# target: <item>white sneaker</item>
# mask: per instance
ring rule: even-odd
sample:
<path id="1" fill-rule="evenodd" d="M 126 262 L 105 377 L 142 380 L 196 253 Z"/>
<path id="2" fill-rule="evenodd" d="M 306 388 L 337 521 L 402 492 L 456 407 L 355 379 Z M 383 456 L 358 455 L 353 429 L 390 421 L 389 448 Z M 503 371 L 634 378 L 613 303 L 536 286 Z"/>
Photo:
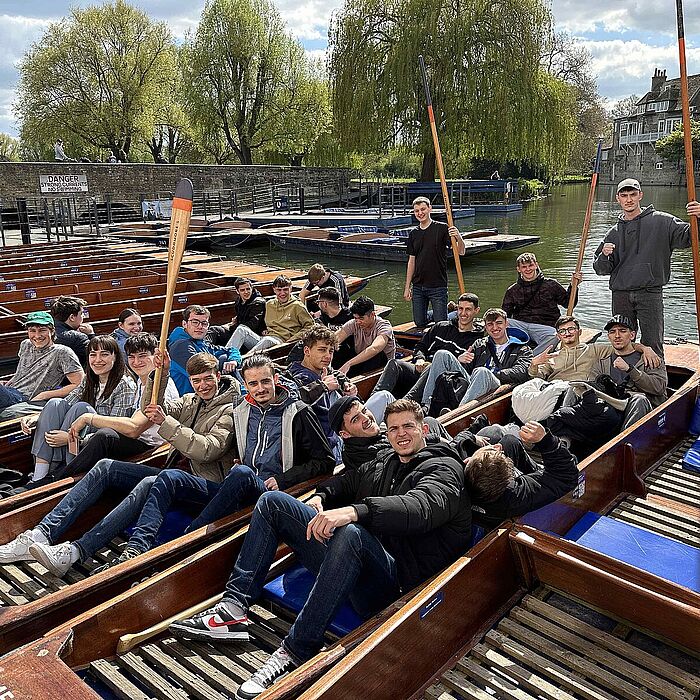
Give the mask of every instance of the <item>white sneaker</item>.
<path id="1" fill-rule="evenodd" d="M 273 653 L 258 671 L 254 673 L 249 680 L 244 682 L 239 688 L 235 696 L 236 700 L 252 700 L 269 688 L 276 682 L 287 675 L 298 666 L 281 646 Z"/>
<path id="2" fill-rule="evenodd" d="M 35 558 L 30 554 L 29 549 L 34 542 L 31 530 L 27 530 L 19 535 L 9 543 L 0 546 L 0 564 L 5 564 L 23 561 L 31 561 Z"/>
<path id="3" fill-rule="evenodd" d="M 72 553 L 71 542 L 66 542 L 56 545 L 52 545 L 40 543 L 34 543 L 28 548 L 31 556 L 48 569 L 51 573 L 60 578 L 64 575 L 72 565 L 71 557 Z"/>

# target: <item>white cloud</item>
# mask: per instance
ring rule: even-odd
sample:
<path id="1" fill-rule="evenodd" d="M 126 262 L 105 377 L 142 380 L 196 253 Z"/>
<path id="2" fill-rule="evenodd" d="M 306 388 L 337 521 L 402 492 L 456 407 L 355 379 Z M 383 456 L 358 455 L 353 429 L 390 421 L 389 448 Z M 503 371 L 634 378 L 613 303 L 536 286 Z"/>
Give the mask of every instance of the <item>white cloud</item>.
<path id="1" fill-rule="evenodd" d="M 304 0 L 300 2 L 293 0 L 278 0 L 276 4 L 290 31 L 299 39 L 303 41 L 326 41 L 329 23 L 332 13 L 342 5 L 342 0 Z"/>

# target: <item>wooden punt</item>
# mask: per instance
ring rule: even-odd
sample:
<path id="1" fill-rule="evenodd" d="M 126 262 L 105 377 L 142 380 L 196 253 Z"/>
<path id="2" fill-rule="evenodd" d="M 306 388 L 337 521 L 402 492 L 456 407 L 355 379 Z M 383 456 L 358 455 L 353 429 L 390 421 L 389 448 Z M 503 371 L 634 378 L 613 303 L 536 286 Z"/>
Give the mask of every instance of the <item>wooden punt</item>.
<path id="1" fill-rule="evenodd" d="M 561 699 L 563 690 L 553 687 L 569 677 L 567 690 L 587 689 L 580 697 L 621 697 L 646 699 L 646 695 L 631 695 L 629 680 L 631 655 L 638 653 L 620 638 L 627 630 L 606 637 L 590 629 L 591 622 L 550 596 L 550 588 L 614 619 L 621 619 L 689 649 L 700 649 L 700 595 L 525 524 L 507 524 L 487 536 L 456 563 L 367 622 L 286 677 L 265 694 L 266 700 L 296 697 L 323 672 L 340 662 L 300 697 L 307 698 L 417 698 L 439 676 L 476 649 L 487 653 L 495 634 L 511 635 L 511 640 L 495 649 L 509 658 L 507 670 L 519 673 L 512 661 L 531 670 L 517 678 L 531 678 L 535 688 L 546 687 L 545 697 Z M 177 642 L 156 625 L 221 591 L 244 535 L 245 529 L 222 538 L 164 571 L 48 632 L 44 637 L 2 658 L 3 683 L 19 697 L 118 697 L 229 697 L 277 645 L 294 617 L 281 609 L 254 608 L 251 644 L 222 645 Z M 685 427 L 697 395 L 697 376 L 648 417 L 580 464 L 586 487 L 537 512 L 551 533 L 561 533 L 585 511 L 601 512 L 643 486 L 637 476 L 685 438 Z M 637 657 L 637 675 L 645 670 L 644 687 L 659 688 L 660 678 L 677 683 L 677 691 L 700 688 L 699 674 L 670 668 L 664 673 L 648 653 Z M 593 644 L 583 653 L 559 652 L 564 632 L 579 634 L 616 653 L 624 649 L 624 656 L 605 663 Z M 533 629 L 527 616 L 517 611 L 509 618 L 534 630 L 525 641 L 536 645 L 518 656 L 512 625 L 499 623 L 511 610 L 546 611 Z M 147 632 L 138 645 L 121 654 L 116 654 L 122 635 Z M 498 682 L 484 670 L 468 681 L 474 684 Z M 502 696 L 500 685 L 496 697 L 530 698 L 520 686 Z M 605 675 L 583 657 L 587 652 L 606 668 Z M 561 627 L 554 643 L 547 623 Z M 458 670 L 473 666 L 469 656 Z M 637 464 L 629 460 L 630 450 L 638 456 Z M 593 692 L 596 683 L 603 683 L 604 690 Z M 493 697 L 484 691 L 472 697 Z M 665 418 L 661 432 L 658 427 L 662 414 Z"/>

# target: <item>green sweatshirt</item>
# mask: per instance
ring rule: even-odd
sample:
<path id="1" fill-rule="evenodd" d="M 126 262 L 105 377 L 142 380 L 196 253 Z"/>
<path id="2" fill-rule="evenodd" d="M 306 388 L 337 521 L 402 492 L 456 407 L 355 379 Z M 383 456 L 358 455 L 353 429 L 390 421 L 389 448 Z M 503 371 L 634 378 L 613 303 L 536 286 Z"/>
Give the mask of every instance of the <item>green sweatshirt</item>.
<path id="1" fill-rule="evenodd" d="M 266 302 L 265 318 L 268 334 L 279 338 L 285 342 L 295 341 L 299 339 L 303 331 L 314 325 L 313 319 L 303 304 L 295 298 L 291 298 L 286 304 L 280 304 L 275 298 Z"/>

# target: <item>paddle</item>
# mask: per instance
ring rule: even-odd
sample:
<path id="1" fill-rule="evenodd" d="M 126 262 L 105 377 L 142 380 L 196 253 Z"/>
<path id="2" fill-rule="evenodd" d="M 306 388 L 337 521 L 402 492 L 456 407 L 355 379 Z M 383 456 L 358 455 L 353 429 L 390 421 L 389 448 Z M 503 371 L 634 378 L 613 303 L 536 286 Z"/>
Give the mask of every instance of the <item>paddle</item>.
<path id="1" fill-rule="evenodd" d="M 165 353 L 168 335 L 174 295 L 178 279 L 180 267 L 184 253 L 192 209 L 193 191 L 192 181 L 184 177 L 178 182 L 173 200 L 169 238 L 165 303 L 161 328 L 159 347 L 162 356 Z M 156 369 L 151 396 L 151 403 L 157 402 L 162 373 L 162 365 Z"/>
<path id="2" fill-rule="evenodd" d="M 696 195 L 694 177 L 694 165 L 690 116 L 684 28 L 683 8 L 682 0 L 676 0 L 679 57 L 680 69 L 680 79 L 682 110 L 682 123 L 683 123 L 687 189 L 689 202 L 696 200 Z M 697 324 L 700 335 L 700 248 L 698 240 L 698 221 L 696 216 L 690 216 L 690 226 L 694 279 Z"/>
<path id="3" fill-rule="evenodd" d="M 446 217 L 448 226 L 454 226 L 451 206 L 445 177 L 443 164 L 436 126 L 432 102 L 423 55 L 419 55 L 419 61 L 425 94 L 429 119 L 439 175 L 445 208 Z M 462 273 L 460 256 L 458 250 L 458 245 L 455 238 L 451 236 L 451 243 L 460 293 L 465 293 L 465 288 Z"/>
<path id="4" fill-rule="evenodd" d="M 599 139 L 593 172 L 589 192 L 581 239 L 579 247 L 578 258 L 574 274 L 572 275 L 571 288 L 567 310 L 567 315 L 572 315 L 575 303 L 578 285 L 577 275 L 581 273 L 583 262 L 584 253 L 589 231 L 594 197 L 601 165 L 602 139 Z"/>

